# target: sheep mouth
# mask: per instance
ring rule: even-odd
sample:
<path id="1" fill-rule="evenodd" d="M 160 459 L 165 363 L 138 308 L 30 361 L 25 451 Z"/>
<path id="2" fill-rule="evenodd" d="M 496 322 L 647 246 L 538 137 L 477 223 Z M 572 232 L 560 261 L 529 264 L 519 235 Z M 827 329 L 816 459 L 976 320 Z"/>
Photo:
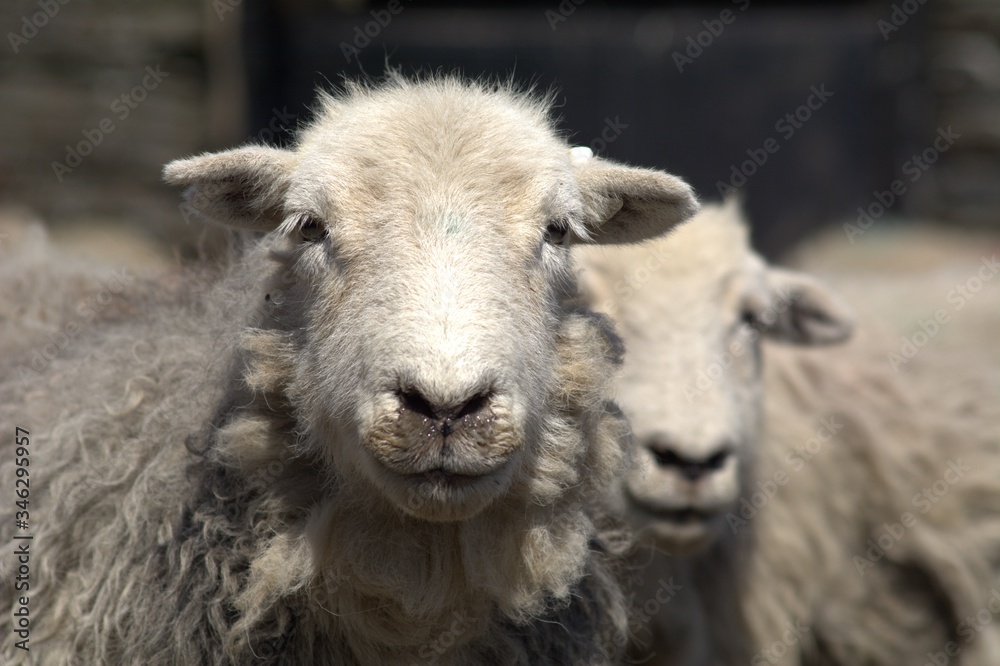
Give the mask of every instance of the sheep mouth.
<path id="1" fill-rule="evenodd" d="M 636 535 L 636 543 L 645 545 L 662 552 L 673 555 L 690 555 L 700 552 L 719 538 L 721 527 L 724 523 L 723 509 L 713 510 L 690 505 L 677 507 L 652 506 L 632 499 L 631 523 Z"/>
<path id="2" fill-rule="evenodd" d="M 426 484 L 443 487 L 460 487 L 473 484 L 503 472 L 514 456 L 480 457 L 476 459 L 466 459 L 451 455 L 436 455 L 427 459 L 411 457 L 401 459 L 387 459 L 375 455 L 376 461 L 391 475 L 407 483 Z"/>
<path id="3" fill-rule="evenodd" d="M 687 524 L 703 522 L 707 522 L 713 519 L 716 514 L 713 512 L 708 512 L 698 509 L 689 507 L 687 508 L 658 511 L 654 513 L 659 519 L 679 524 Z"/>
<path id="4" fill-rule="evenodd" d="M 505 485 L 505 481 L 510 475 L 510 459 L 484 469 L 476 467 L 471 469 L 446 465 L 440 465 L 433 468 L 412 473 L 398 474 L 399 479 L 407 486 L 424 496 L 442 499 L 449 497 L 466 495 L 470 492 L 491 492 Z"/>
<path id="5" fill-rule="evenodd" d="M 469 519 L 503 496 L 511 485 L 516 465 L 509 459 L 500 464 L 483 469 L 441 464 L 415 472 L 402 473 L 382 467 L 381 487 L 394 504 L 412 517 L 435 522 L 445 522 Z"/>
<path id="6" fill-rule="evenodd" d="M 499 419 L 489 427 L 459 430 L 444 436 L 415 429 L 397 418 L 395 411 L 385 411 L 382 418 L 362 438 L 363 456 L 362 461 L 366 474 L 395 506 L 411 516 L 422 520 L 441 521 L 463 520 L 473 516 L 504 496 L 510 488 L 523 456 L 524 438 L 520 429 L 508 418 Z M 493 408 L 501 417 L 499 402 Z"/>
<path id="7" fill-rule="evenodd" d="M 712 522 L 718 515 L 718 511 L 702 509 L 694 506 L 689 506 L 674 508 L 665 508 L 653 506 L 633 500 L 633 504 L 643 514 L 650 518 L 679 526 L 687 526 L 708 523 Z"/>

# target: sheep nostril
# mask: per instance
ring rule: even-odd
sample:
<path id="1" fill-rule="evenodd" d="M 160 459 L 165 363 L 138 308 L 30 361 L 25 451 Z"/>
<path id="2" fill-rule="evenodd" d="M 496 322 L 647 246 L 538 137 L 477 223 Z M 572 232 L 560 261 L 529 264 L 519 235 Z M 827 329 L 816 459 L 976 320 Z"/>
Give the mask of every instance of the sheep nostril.
<path id="1" fill-rule="evenodd" d="M 491 398 L 491 393 L 485 392 L 476 395 L 455 411 L 452 420 L 459 420 L 468 416 L 473 416 L 483 411 L 488 404 Z"/>
<path id="2" fill-rule="evenodd" d="M 492 392 L 488 391 L 475 393 L 472 397 L 464 401 L 455 401 L 439 404 L 429 399 L 420 391 L 413 389 L 400 389 L 397 393 L 402 410 L 411 412 L 430 420 L 436 423 L 440 429 L 441 434 L 446 437 L 455 431 L 461 421 L 470 417 L 475 417 L 487 409 L 493 396 Z"/>
<path id="3" fill-rule="evenodd" d="M 417 391 L 413 390 L 399 390 L 398 396 L 404 409 L 434 420 L 438 418 L 437 412 L 433 405 L 421 394 Z"/>
<path id="4" fill-rule="evenodd" d="M 651 451 L 658 464 L 662 467 L 681 467 L 686 465 L 687 461 L 673 451 L 668 449 L 664 449 L 650 448 Z"/>
<path id="5" fill-rule="evenodd" d="M 672 469 L 689 481 L 696 481 L 702 477 L 723 468 L 732 452 L 729 448 L 723 448 L 705 459 L 697 460 L 683 456 L 668 448 L 649 447 L 659 467 L 667 469 Z"/>
<path id="6" fill-rule="evenodd" d="M 723 467 L 732 453 L 732 451 L 727 448 L 719 451 L 708 458 L 703 464 L 711 470 L 717 470 Z"/>

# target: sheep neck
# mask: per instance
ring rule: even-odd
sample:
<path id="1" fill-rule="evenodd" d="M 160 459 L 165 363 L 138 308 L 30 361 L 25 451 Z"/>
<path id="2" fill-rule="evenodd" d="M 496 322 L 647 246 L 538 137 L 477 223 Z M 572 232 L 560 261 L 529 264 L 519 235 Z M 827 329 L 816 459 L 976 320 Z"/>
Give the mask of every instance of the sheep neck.
<path id="1" fill-rule="evenodd" d="M 296 632 L 303 632 L 302 622 L 316 624 L 308 632 L 340 637 L 355 654 L 390 664 L 400 655 L 444 645 L 483 644 L 491 624 L 512 622 L 519 625 L 568 603 L 587 564 L 593 527 L 591 512 L 602 489 L 623 461 L 624 422 L 602 398 L 619 360 L 619 349 L 590 315 L 567 317 L 559 348 L 563 375 L 524 467 L 529 470 L 503 498 L 469 520 L 453 523 L 419 522 L 392 505 L 364 479 L 341 477 L 310 458 L 294 413 L 295 393 L 288 364 L 294 357 L 294 339 L 284 331 L 256 330 L 244 334 L 243 350 L 233 370 L 246 388 L 235 392 L 220 406 L 216 435 L 208 456 L 244 497 L 236 504 L 245 508 L 233 520 L 269 526 L 271 533 L 249 557 L 247 583 L 237 602 L 240 618 L 230 633 L 234 641 L 281 612 L 295 617 Z"/>

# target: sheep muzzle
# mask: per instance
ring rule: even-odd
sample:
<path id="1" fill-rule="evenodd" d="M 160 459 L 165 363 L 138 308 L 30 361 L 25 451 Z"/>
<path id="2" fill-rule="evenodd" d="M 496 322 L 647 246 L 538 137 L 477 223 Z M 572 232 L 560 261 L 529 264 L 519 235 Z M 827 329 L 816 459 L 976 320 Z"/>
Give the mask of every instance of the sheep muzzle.
<path id="1" fill-rule="evenodd" d="M 381 419 L 362 441 L 372 460 L 375 480 L 392 502 L 411 515 L 428 520 L 450 520 L 463 519 L 476 513 L 505 492 L 510 483 L 523 440 L 523 435 L 503 397 L 488 391 L 473 392 L 471 398 L 446 402 L 429 400 L 417 391 L 401 388 L 383 403 Z"/>

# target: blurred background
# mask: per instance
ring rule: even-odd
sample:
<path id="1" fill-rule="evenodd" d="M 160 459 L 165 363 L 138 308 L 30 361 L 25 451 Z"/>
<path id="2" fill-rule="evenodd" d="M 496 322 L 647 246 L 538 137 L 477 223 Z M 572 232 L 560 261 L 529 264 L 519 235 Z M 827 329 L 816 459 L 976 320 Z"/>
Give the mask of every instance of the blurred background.
<path id="1" fill-rule="evenodd" d="M 960 230 L 1000 229 L 1000 3 L 993 0 L 920 0 L 782 3 L 748 0 L 702 3 L 612 2 L 578 0 L 465 3 L 429 0 L 20 0 L 0 5 L 4 44 L 0 52 L 0 208 L 6 216 L 41 216 L 60 238 L 94 238 L 82 230 L 100 230 L 97 252 L 128 235 L 155 252 L 190 254 L 213 239 L 179 204 L 179 194 L 160 183 L 161 165 L 177 157 L 251 141 L 287 145 L 296 127 L 308 121 L 316 87 L 335 88 L 344 77 L 381 76 L 387 64 L 405 71 L 460 71 L 470 76 L 507 77 L 557 93 L 560 126 L 573 141 L 607 157 L 670 170 L 691 181 L 704 200 L 718 199 L 731 188 L 742 191 L 759 249 L 774 259 L 826 225 L 853 243 L 851 231 L 905 217 L 933 219 Z"/>

